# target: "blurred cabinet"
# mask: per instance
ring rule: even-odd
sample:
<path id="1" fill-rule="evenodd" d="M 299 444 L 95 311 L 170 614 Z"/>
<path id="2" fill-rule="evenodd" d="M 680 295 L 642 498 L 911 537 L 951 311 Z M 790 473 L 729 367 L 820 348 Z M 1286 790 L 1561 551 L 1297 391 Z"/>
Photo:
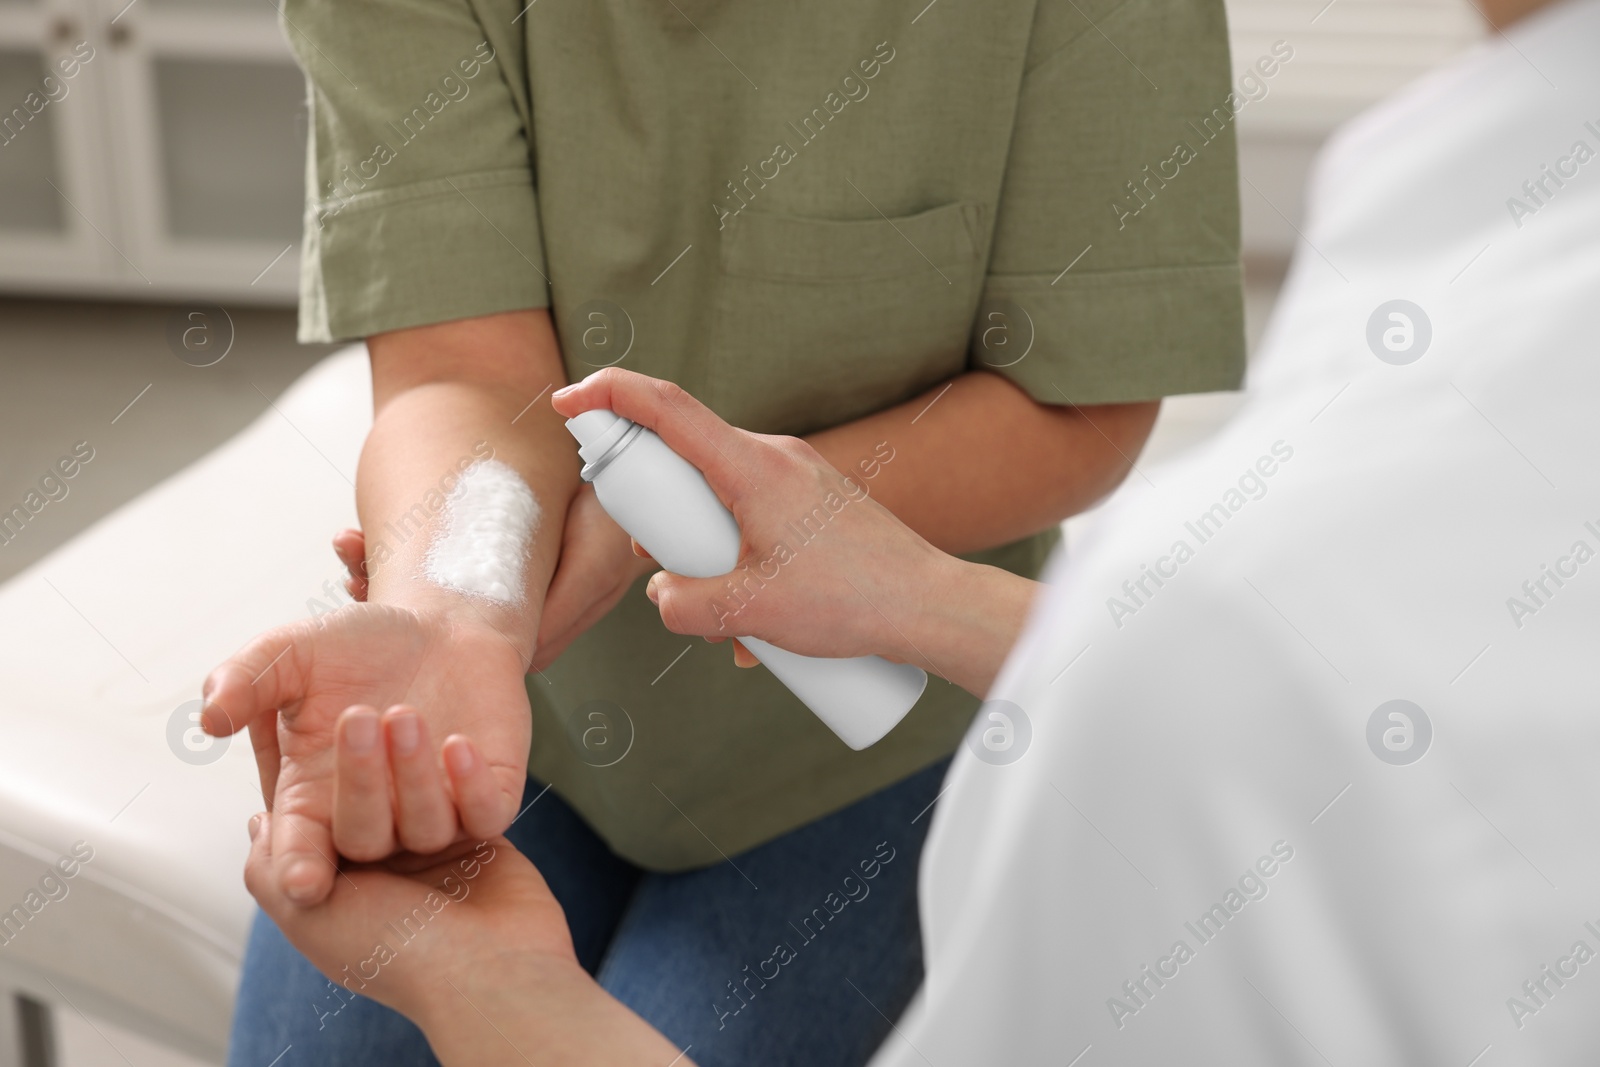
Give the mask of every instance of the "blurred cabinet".
<path id="1" fill-rule="evenodd" d="M 90 64 L 80 64 L 73 78 L 64 77 L 83 38 L 88 17 L 83 0 L 0 0 L 0 271 L 7 280 L 26 271 L 48 281 L 102 274 L 110 267 L 105 256 L 115 254 L 99 239 L 80 211 L 105 220 L 109 212 L 106 183 L 96 175 L 99 108 Z"/>
<path id="2" fill-rule="evenodd" d="M 305 88 L 268 0 L 0 0 L 0 289 L 23 291 L 288 302 L 296 293 L 305 136 Z"/>
<path id="3" fill-rule="evenodd" d="M 293 64 L 273 0 L 0 0 L 0 290 L 290 302 L 296 293 L 306 118 L 303 81 Z M 1322 141 L 1337 124 L 1480 39 L 1483 28 L 1470 0 L 1227 0 L 1236 79 L 1281 40 L 1295 52 L 1239 119 L 1244 242 L 1247 256 L 1285 257 L 1296 243 L 1305 175 Z"/>

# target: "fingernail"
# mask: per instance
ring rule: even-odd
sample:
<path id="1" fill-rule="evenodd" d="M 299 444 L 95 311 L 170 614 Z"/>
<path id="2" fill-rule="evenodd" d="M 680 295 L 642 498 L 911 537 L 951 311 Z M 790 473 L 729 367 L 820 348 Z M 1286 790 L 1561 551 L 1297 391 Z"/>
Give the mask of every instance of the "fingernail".
<path id="1" fill-rule="evenodd" d="M 658 576 L 653 575 L 647 583 L 645 592 L 648 599 L 654 604 L 658 603 L 659 594 L 657 588 Z"/>
<path id="2" fill-rule="evenodd" d="M 295 903 L 308 903 L 314 898 L 318 876 L 314 862 L 309 860 L 300 860 L 289 867 L 284 877 L 284 892 Z"/>
<path id="3" fill-rule="evenodd" d="M 407 713 L 390 716 L 389 721 L 390 736 L 395 749 L 402 754 L 410 754 L 416 750 L 419 742 L 418 722 L 414 714 Z"/>
<path id="4" fill-rule="evenodd" d="M 247 823 L 247 831 L 249 838 L 253 841 L 257 836 L 263 818 L 262 814 L 258 813 L 250 817 Z"/>
<path id="5" fill-rule="evenodd" d="M 571 392 L 576 386 L 572 384 L 553 391 L 552 395 L 552 399 L 563 396 Z"/>
<path id="6" fill-rule="evenodd" d="M 231 726 L 231 721 L 218 705 L 203 698 L 200 713 L 200 723 L 203 729 L 214 736 L 223 736 L 218 730 L 228 730 Z M 211 728 L 206 728 L 209 722 Z"/>
<path id="7" fill-rule="evenodd" d="M 476 763 L 474 751 L 470 745 L 462 743 L 446 746 L 444 755 L 449 768 L 455 775 L 464 777 L 469 774 L 475 769 Z"/>
<path id="8" fill-rule="evenodd" d="M 345 737 L 349 748 L 353 753 L 368 754 L 376 748 L 378 731 L 378 719 L 375 714 L 363 713 L 348 716 L 345 728 Z"/>

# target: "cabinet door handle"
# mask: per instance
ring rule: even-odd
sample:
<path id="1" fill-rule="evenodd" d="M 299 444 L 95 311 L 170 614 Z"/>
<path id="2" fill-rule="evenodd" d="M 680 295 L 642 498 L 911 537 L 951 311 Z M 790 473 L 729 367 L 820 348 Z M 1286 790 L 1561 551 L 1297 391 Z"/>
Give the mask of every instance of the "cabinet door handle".
<path id="1" fill-rule="evenodd" d="M 59 16 L 52 20 L 50 27 L 50 36 L 53 42 L 59 45 L 64 45 L 78 40 L 80 36 L 78 24 L 74 19 L 66 16 Z"/>

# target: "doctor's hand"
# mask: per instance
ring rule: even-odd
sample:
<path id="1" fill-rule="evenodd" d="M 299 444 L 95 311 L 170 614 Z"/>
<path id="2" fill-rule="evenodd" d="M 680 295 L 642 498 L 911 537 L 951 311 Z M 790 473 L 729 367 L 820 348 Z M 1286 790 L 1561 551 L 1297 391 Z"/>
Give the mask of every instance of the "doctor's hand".
<path id="1" fill-rule="evenodd" d="M 264 798 L 272 813 L 272 873 L 285 897 L 304 906 L 323 900 L 334 886 L 338 856 L 359 861 L 379 861 L 399 849 L 432 854 L 465 837 L 482 838 L 501 833 L 511 821 L 523 792 L 531 724 L 522 660 L 511 644 L 488 624 L 475 624 L 429 611 L 360 603 L 263 633 L 210 673 L 203 687 L 202 727 L 217 737 L 249 726 Z M 380 748 L 393 760 L 394 801 L 380 806 L 354 801 L 370 783 L 341 774 L 335 755 L 335 729 L 341 715 L 354 705 L 386 708 L 381 730 L 349 739 L 373 752 Z"/>
<path id="2" fill-rule="evenodd" d="M 606 408 L 656 431 L 671 448 L 704 472 L 713 490 L 734 514 L 743 536 L 739 564 L 729 576 L 699 580 L 660 571 L 647 588 L 668 630 L 713 639 L 752 635 L 803 655 L 842 657 L 875 653 L 927 667 L 909 637 L 952 560 L 937 550 L 869 496 L 865 479 L 843 477 L 808 444 L 796 438 L 755 434 L 730 426 L 674 384 L 611 367 L 555 393 L 551 402 L 567 417 L 595 408 Z"/>
<path id="3" fill-rule="evenodd" d="M 969 563 L 941 552 L 869 496 L 867 480 L 840 475 L 810 444 L 797 438 L 756 434 L 729 425 L 675 384 L 609 367 L 552 394 L 552 406 L 569 418 L 586 410 L 603 407 L 655 431 L 668 446 L 699 469 L 740 526 L 742 541 L 738 565 L 727 575 L 703 580 L 658 571 L 646 589 L 669 631 L 717 640 L 749 635 L 805 656 L 841 657 L 875 654 L 921 667 L 983 696 L 1020 631 L 1037 584 L 993 567 Z"/>
<path id="4" fill-rule="evenodd" d="M 535 1053 L 542 1064 L 683 1063 L 677 1049 L 596 984 L 577 962 L 565 915 L 537 869 L 503 837 L 469 838 L 433 854 L 401 853 L 377 864 L 343 864 L 330 893 L 321 903 L 306 907 L 287 898 L 277 877 L 277 817 L 263 812 L 250 820 L 251 849 L 245 870 L 246 887 L 286 937 L 323 974 L 346 991 L 331 993 L 330 1008 L 358 992 L 405 1014 L 421 1027 L 444 1064 L 523 1064 L 521 1048 Z M 339 797 L 375 811 L 395 803 L 403 834 L 413 814 L 430 803 L 428 789 L 410 781 L 388 747 L 362 745 L 357 740 L 389 728 L 372 706 L 348 708 L 335 724 L 335 757 L 340 780 L 358 783 Z M 463 793 L 488 794 L 498 785 L 482 760 L 469 760 L 453 781 Z M 453 738 L 466 755 L 475 756 L 470 741 Z"/>
<path id="5" fill-rule="evenodd" d="M 281 814 L 261 813 L 250 820 L 251 851 L 244 870 L 246 887 L 293 945 L 332 981 L 408 1014 L 418 1012 L 424 989 L 440 975 L 457 977 L 499 952 L 510 951 L 576 968 L 575 954 L 564 914 L 533 865 L 502 837 L 467 838 L 428 853 L 400 852 L 377 863 L 342 863 L 329 895 L 316 905 L 302 906 L 287 896 L 278 877 Z M 375 708 L 356 705 L 341 714 L 333 729 L 337 739 L 329 754 L 347 787 L 339 802 L 387 815 L 393 803 L 403 830 L 420 831 L 414 815 L 434 801 L 429 784 L 413 782 L 388 745 L 362 743 L 393 728 Z M 456 781 L 466 792 L 492 793 L 497 783 L 469 740 L 453 738 L 468 758 Z"/>

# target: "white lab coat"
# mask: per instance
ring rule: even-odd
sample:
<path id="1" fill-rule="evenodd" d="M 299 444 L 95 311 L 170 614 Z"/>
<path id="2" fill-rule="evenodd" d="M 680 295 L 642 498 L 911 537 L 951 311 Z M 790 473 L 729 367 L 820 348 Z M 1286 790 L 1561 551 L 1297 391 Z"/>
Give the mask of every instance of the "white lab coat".
<path id="1" fill-rule="evenodd" d="M 1313 178 L 1307 227 L 1242 411 L 1212 440 L 1173 462 L 1133 474 L 1070 558 L 1061 558 L 992 695 L 1023 709 L 1033 735 L 1021 759 L 997 766 L 961 752 L 937 812 L 920 873 L 927 984 L 874 1062 L 880 1067 L 1066 1064 L 1397 1065 L 1575 1064 L 1600 1062 L 1600 412 L 1600 157 L 1577 164 L 1575 143 L 1600 153 L 1600 1 L 1570 0 L 1529 20 L 1352 123 L 1327 148 Z M 1397 298 L 1422 307 L 1432 327 L 1427 351 L 1408 365 L 1382 361 L 1367 342 L 1369 316 Z M 1521 187 L 1547 164 L 1570 174 L 1533 201 Z M 973 735 L 1003 746 L 1005 724 L 981 713 Z M 1383 315 L 1376 338 L 1404 346 L 1406 323 Z M 1392 699 L 1423 709 L 1399 719 L 1373 713 Z"/>

